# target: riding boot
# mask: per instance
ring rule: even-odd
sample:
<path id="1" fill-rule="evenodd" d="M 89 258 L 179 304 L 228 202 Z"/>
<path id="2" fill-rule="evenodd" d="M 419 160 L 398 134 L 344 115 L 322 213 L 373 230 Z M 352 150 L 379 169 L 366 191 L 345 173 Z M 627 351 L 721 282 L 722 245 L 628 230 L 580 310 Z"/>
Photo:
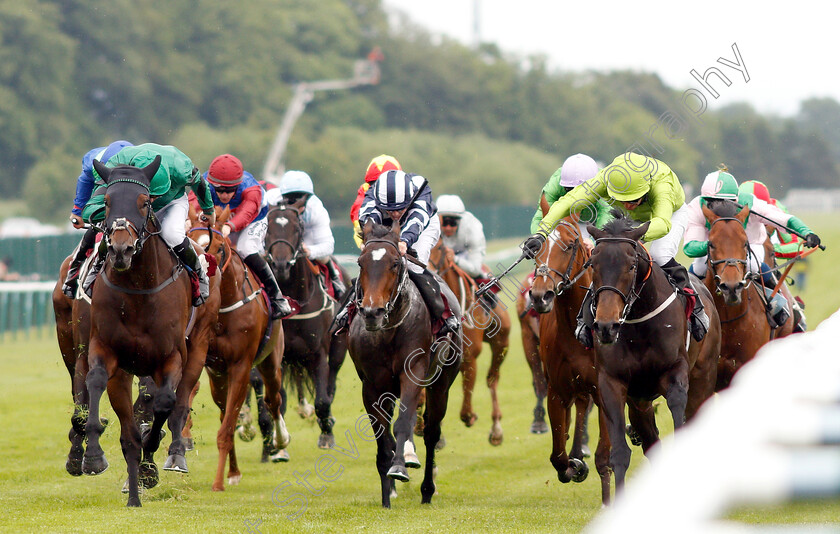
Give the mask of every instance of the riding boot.
<path id="1" fill-rule="evenodd" d="M 770 326 L 775 329 L 781 326 L 789 319 L 790 315 L 787 305 L 787 300 L 780 289 L 771 300 L 770 296 L 778 283 L 775 274 L 766 263 L 762 263 L 762 280 L 764 284 L 764 289 L 767 302 L 767 313 Z"/>
<path id="2" fill-rule="evenodd" d="M 793 332 L 796 333 L 803 332 L 807 331 L 807 327 L 806 318 L 803 310 L 803 306 L 800 303 L 800 299 L 797 297 L 791 302 L 794 314 L 794 325 Z"/>
<path id="3" fill-rule="evenodd" d="M 79 271 L 88 254 L 94 247 L 97 230 L 94 228 L 89 228 L 85 233 L 81 240 L 74 256 L 69 266 L 65 280 L 62 287 L 62 291 L 69 299 L 75 299 L 78 286 Z"/>
<path id="4" fill-rule="evenodd" d="M 347 290 L 342 280 L 340 271 L 332 258 L 328 258 L 326 265 L 328 269 L 335 294 L 336 300 L 341 301 Z"/>
<path id="5" fill-rule="evenodd" d="M 666 264 L 661 267 L 676 288 L 684 295 L 693 295 L 694 299 L 694 306 L 690 317 L 689 326 L 692 337 L 697 341 L 701 341 L 705 336 L 708 330 L 710 323 L 709 317 L 705 312 L 700 296 L 696 292 L 690 284 L 688 273 L 685 267 L 672 258 Z"/>
<path id="6" fill-rule="evenodd" d="M 271 316 L 271 320 L 281 319 L 291 314 L 292 310 L 288 300 L 283 296 L 272 271 L 265 260 L 257 253 L 253 253 L 244 258 L 245 264 L 250 268 L 263 284 L 270 300 L 272 309 Z"/>
<path id="7" fill-rule="evenodd" d="M 107 246 L 104 238 L 100 243 L 100 244 L 96 252 L 95 251 L 96 256 L 90 268 L 82 285 L 82 289 L 89 298 L 92 297 L 92 287 L 95 280 L 105 264 L 105 260 L 107 253 Z"/>
<path id="8" fill-rule="evenodd" d="M 199 259 L 198 255 L 193 248 L 189 238 L 185 238 L 183 242 L 171 248 L 184 265 L 194 272 L 197 277 L 199 286 L 199 295 L 194 295 L 192 305 L 195 307 L 202 305 L 209 297 L 209 279 Z"/>
<path id="9" fill-rule="evenodd" d="M 592 312 L 592 291 L 590 287 L 587 291 L 577 316 L 577 326 L 575 330 L 575 337 L 586 349 L 593 349 L 592 325 L 594 324 L 594 316 Z"/>
<path id="10" fill-rule="evenodd" d="M 460 326 L 460 322 L 453 314 L 445 319 L 443 317 L 447 310 L 441 293 L 441 289 L 438 281 L 430 271 L 424 268 L 422 272 L 418 273 L 409 270 L 408 275 L 417 288 L 427 306 L 432 317 L 433 325 L 439 321 L 443 322 L 442 328 L 435 334 L 438 338 L 450 332 L 456 332 Z"/>
<path id="11" fill-rule="evenodd" d="M 356 283 L 357 279 L 353 278 L 350 283 L 350 286 L 340 303 L 340 307 L 333 319 L 329 332 L 331 336 L 335 335 L 347 326 L 352 318 L 353 311 L 355 306 L 353 302 L 356 296 L 357 290 Z"/>

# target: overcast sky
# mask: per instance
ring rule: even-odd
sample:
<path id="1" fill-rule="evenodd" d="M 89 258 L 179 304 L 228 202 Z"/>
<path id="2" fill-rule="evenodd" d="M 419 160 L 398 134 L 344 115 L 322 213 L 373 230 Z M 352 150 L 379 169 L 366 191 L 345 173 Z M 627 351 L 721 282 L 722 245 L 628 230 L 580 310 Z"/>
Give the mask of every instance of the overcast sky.
<path id="1" fill-rule="evenodd" d="M 517 54 L 542 53 L 548 57 L 552 67 L 570 71 L 630 69 L 656 72 L 669 85 L 677 89 L 700 88 L 700 83 L 689 73 L 693 69 L 702 76 L 710 67 L 718 67 L 731 83 L 730 87 L 714 75 L 709 81 L 720 97 L 708 103 L 712 108 L 738 101 L 749 102 L 760 111 L 788 115 L 796 113 L 800 100 L 814 96 L 840 98 L 840 67 L 836 58 L 840 48 L 840 29 L 832 3 L 801 0 L 795 2 L 709 1 L 684 2 L 647 0 L 632 2 L 573 2 L 545 0 L 383 0 L 387 9 L 403 11 L 415 22 L 435 33 L 443 33 L 471 45 L 474 41 L 474 5 L 479 1 L 480 40 L 498 44 L 503 51 Z M 717 62 L 719 57 L 737 63 L 732 44 L 736 43 L 750 81 L 740 72 Z"/>

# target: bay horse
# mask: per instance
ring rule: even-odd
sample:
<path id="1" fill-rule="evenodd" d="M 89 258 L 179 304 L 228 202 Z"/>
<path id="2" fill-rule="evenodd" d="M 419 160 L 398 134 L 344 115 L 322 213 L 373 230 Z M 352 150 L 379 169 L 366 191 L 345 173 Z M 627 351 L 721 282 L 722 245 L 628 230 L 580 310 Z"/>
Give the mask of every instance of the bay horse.
<path id="1" fill-rule="evenodd" d="M 536 399 L 536 403 L 533 413 L 534 417 L 529 431 L 534 434 L 541 434 L 549 432 L 549 428 L 545 420 L 546 413 L 544 403 L 547 393 L 547 384 L 539 353 L 539 314 L 534 308 L 529 296 L 533 281 L 533 275 L 529 275 L 522 286 L 516 300 L 515 305 L 520 325 L 520 334 L 525 357 L 532 375 L 532 384 Z"/>
<path id="2" fill-rule="evenodd" d="M 449 389 L 459 372 L 462 347 L 460 332 L 451 333 L 434 343 L 429 312 L 418 291 L 408 276 L 408 257 L 399 253 L 399 221 L 390 226 L 377 225 L 368 219 L 363 228 L 363 244 L 359 260 L 358 294 L 355 305 L 358 312 L 350 321 L 348 337 L 350 354 L 362 383 L 363 402 L 377 443 L 376 465 L 380 477 L 382 506 L 388 509 L 395 480 L 409 481 L 404 452 L 406 442 L 410 441 L 420 393 L 425 388 L 426 399 L 423 436 L 426 450 L 426 460 L 421 488 L 421 503 L 430 503 L 434 494 L 435 446 L 441 437 L 441 424 L 447 408 Z M 446 285 L 441 284 L 453 311 L 460 318 L 459 305 Z M 398 400 L 400 412 L 394 425 L 395 438 L 391 431 L 392 416 Z"/>
<path id="3" fill-rule="evenodd" d="M 736 372 L 755 356 L 760 347 L 772 339 L 789 335 L 793 329 L 793 315 L 777 329 L 772 329 L 766 315 L 761 275 L 753 277 L 748 268 L 750 248 L 744 225 L 749 212 L 748 205 L 741 208 L 732 202 L 713 201 L 701 208 L 709 224 L 708 270 L 703 282 L 713 296 L 714 305 L 720 317 L 722 333 L 721 354 L 718 369 L 716 391 L 727 388 Z"/>
<path id="4" fill-rule="evenodd" d="M 330 337 L 329 329 L 336 311 L 335 300 L 331 298 L 321 281 L 318 268 L 305 255 L 303 248 L 303 224 L 300 217 L 300 209 L 305 201 L 301 199 L 295 204 L 280 204 L 268 211 L 268 230 L 266 236 L 266 250 L 269 262 L 284 296 L 291 297 L 300 303 L 300 312 L 284 321 L 285 348 L 283 359 L 283 370 L 286 384 L 296 384 L 301 374 L 314 389 L 315 414 L 321 431 L 317 444 L 320 449 L 329 449 L 335 446 L 333 431 L 335 420 L 331 412 L 331 406 L 335 396 L 337 375 L 345 358 L 347 349 L 346 333 Z M 286 414 L 285 386 L 281 413 Z M 298 385 L 298 397 L 302 400 L 303 394 Z"/>
<path id="5" fill-rule="evenodd" d="M 652 402 L 657 397 L 664 396 L 677 430 L 693 416 L 702 404 L 714 391 L 720 343 L 720 324 L 709 291 L 693 276 L 693 285 L 704 305 L 710 320 L 708 332 L 700 343 L 690 337 L 685 304 L 663 270 L 655 263 L 640 241 L 651 223 L 647 222 L 640 226 L 617 210 L 613 210 L 614 220 L 606 224 L 602 230 L 590 225 L 586 228 L 596 241 L 591 257 L 594 349 L 601 408 L 606 418 L 611 448 L 610 465 L 615 475 L 616 491 L 623 489 L 626 472 L 630 462 L 631 451 L 625 439 L 625 402 L 629 407 L 630 424 L 640 438 L 645 454 L 658 440 L 658 430 L 655 423 Z"/>
<path id="6" fill-rule="evenodd" d="M 535 258 L 536 268 L 530 293 L 533 306 L 539 314 L 539 354 L 548 384 L 547 404 L 551 427 L 553 445 L 550 460 L 561 482 L 582 482 L 587 477 L 588 468 L 584 460 L 583 439 L 586 433 L 586 421 L 592 399 L 599 407 L 600 436 L 595 455 L 596 468 L 601 479 L 602 503 L 606 506 L 610 501 L 610 473 L 609 462 L 610 444 L 606 421 L 598 393 L 598 376 L 594 351 L 586 348 L 576 340 L 574 333 L 577 323 L 576 317 L 592 280 L 589 264 L 590 255 L 579 227 L 570 217 L 560 221 Z M 576 409 L 574 440 L 570 453 L 566 451 L 572 404 Z"/>
<path id="7" fill-rule="evenodd" d="M 220 306 L 205 364 L 210 383 L 212 398 L 220 410 L 221 425 L 217 434 L 218 461 L 216 474 L 212 487 L 213 491 L 224 491 L 224 468 L 229 457 L 228 483 L 233 486 L 239 483 L 242 475 L 238 467 L 234 441 L 234 432 L 239 414 L 250 385 L 251 368 L 256 367 L 262 377 L 265 388 L 264 400 L 271 419 L 271 429 L 263 443 L 264 454 L 276 461 L 280 450 L 288 445 L 290 438 L 280 411 L 282 378 L 281 367 L 284 344 L 282 320 L 270 321 L 270 307 L 258 280 L 245 264 L 227 237 L 220 231 L 231 216 L 230 208 L 216 207 L 216 223 L 212 228 L 201 221 L 194 209 L 190 213 L 191 228 L 188 233 L 207 252 L 213 255 L 221 269 Z"/>
<path id="8" fill-rule="evenodd" d="M 500 368 L 505 359 L 509 346 L 509 337 L 511 326 L 510 316 L 504 306 L 497 306 L 488 312 L 489 306 L 477 305 L 474 291 L 478 289 L 476 282 L 454 262 L 452 251 L 439 239 L 438 243 L 432 248 L 429 259 L 431 270 L 437 273 L 446 283 L 456 296 L 461 310 L 469 310 L 462 325 L 464 349 L 461 370 L 463 377 L 463 398 L 460 417 L 467 427 L 471 427 L 478 418 L 472 407 L 472 396 L 475 385 L 477 370 L 477 360 L 482 348 L 482 342 L 486 341 L 491 347 L 492 357 L 486 380 L 490 392 L 492 404 L 492 424 L 488 439 L 491 445 L 497 446 L 502 444 L 503 432 L 501 424 L 502 414 L 499 404 L 497 391 L 500 374 Z"/>
<path id="9" fill-rule="evenodd" d="M 142 477 L 144 487 L 153 487 L 159 479 L 153 456 L 159 445 L 163 423 L 168 419 L 173 440 L 164 469 L 186 471 L 182 430 L 189 411 L 189 399 L 203 367 L 209 342 L 209 332 L 216 319 L 219 302 L 219 273 L 210 271 L 211 296 L 199 309 L 191 306 L 191 282 L 183 267 L 159 235 L 160 229 L 152 209 L 149 184 L 160 165 L 159 156 L 144 169 L 121 164 L 112 169 L 94 160 L 94 167 L 106 185 L 105 237 L 107 245 L 105 266 L 94 286 L 90 314 L 91 325 L 88 352 L 89 370 L 85 381 L 90 397 L 90 406 L 85 431 L 88 442 L 81 467 L 85 474 L 98 475 L 108 467 L 99 440 L 104 428 L 99 419 L 101 397 L 107 386 L 110 403 L 120 421 L 121 433 L 120 440 L 128 471 L 128 506 L 141 506 L 138 483 Z M 131 394 L 132 375 L 151 376 L 157 387 L 153 403 L 154 418 L 151 429 L 142 439 L 133 415 Z M 192 311 L 195 315 L 189 350 L 185 342 Z"/>

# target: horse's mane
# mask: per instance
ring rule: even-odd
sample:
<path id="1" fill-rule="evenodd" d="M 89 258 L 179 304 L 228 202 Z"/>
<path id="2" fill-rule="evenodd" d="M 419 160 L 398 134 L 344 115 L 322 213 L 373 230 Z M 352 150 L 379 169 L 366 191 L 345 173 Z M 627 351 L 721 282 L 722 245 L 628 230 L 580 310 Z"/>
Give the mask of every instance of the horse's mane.
<path id="1" fill-rule="evenodd" d="M 615 207 L 609 212 L 613 219 L 604 225 L 603 230 L 607 233 L 614 236 L 623 234 L 633 230 L 640 226 L 639 222 L 627 217 L 625 213 Z"/>
<path id="2" fill-rule="evenodd" d="M 397 237 L 393 234 L 391 225 L 381 225 L 374 222 L 369 234 L 368 233 L 367 239 L 373 238 L 378 239 L 385 238 L 390 236 L 395 242 Z"/>
<path id="3" fill-rule="evenodd" d="M 740 212 L 740 207 L 735 202 L 724 199 L 709 199 L 706 204 L 714 214 L 720 217 L 734 217 Z"/>

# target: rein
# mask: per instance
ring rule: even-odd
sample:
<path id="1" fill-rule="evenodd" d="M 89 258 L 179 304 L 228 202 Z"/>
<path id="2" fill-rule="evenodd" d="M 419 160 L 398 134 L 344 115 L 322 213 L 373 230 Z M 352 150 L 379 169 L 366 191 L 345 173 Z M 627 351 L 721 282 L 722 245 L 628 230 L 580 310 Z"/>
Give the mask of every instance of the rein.
<path id="1" fill-rule="evenodd" d="M 579 250 L 583 251 L 585 258 L 586 253 L 580 242 L 581 236 L 577 228 L 562 219 L 559 224 L 566 226 L 574 232 L 576 238 L 569 246 L 560 241 L 554 241 L 565 251 L 571 249 L 570 258 L 565 273 L 551 267 L 547 263 L 543 263 L 536 265 L 534 276 L 540 276 L 550 280 L 556 297 L 558 297 L 571 287 L 583 276 L 590 265 L 591 261 L 588 257 L 578 273 L 573 276 L 571 274 Z M 550 273 L 553 273 L 560 277 L 560 281 L 556 281 Z"/>

